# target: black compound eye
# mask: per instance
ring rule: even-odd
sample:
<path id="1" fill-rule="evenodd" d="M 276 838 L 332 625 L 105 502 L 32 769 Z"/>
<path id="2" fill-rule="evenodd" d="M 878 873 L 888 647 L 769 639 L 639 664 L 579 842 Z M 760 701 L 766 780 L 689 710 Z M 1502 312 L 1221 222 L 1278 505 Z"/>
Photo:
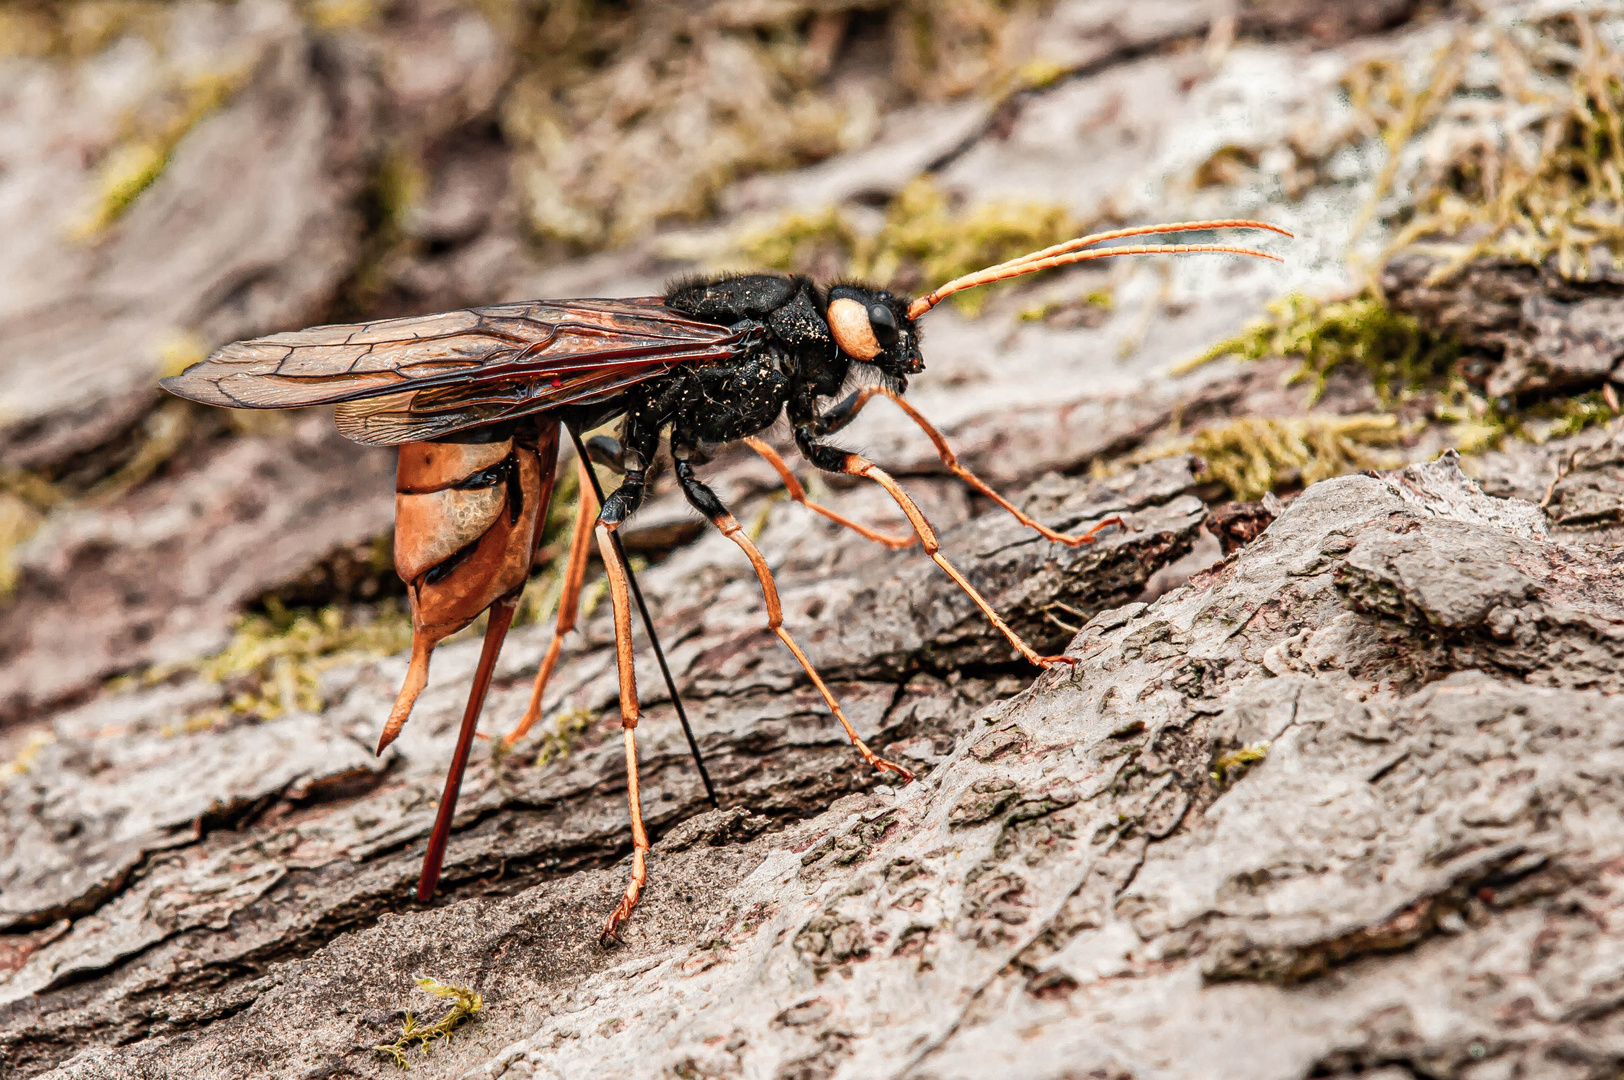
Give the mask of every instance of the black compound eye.
<path id="1" fill-rule="evenodd" d="M 891 309 L 881 304 L 873 304 L 868 309 L 869 320 L 876 338 L 885 349 L 892 348 L 897 343 L 899 331 L 895 316 Z"/>

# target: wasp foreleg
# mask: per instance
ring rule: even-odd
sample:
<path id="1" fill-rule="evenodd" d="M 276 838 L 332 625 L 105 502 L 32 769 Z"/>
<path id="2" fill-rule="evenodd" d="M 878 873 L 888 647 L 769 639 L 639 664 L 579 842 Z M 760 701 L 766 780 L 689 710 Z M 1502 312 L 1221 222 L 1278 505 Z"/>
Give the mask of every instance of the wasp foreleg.
<path id="1" fill-rule="evenodd" d="M 749 447 L 765 459 L 779 475 L 787 492 L 792 500 L 834 522 L 851 530 L 868 539 L 882 544 L 895 551 L 911 546 L 918 541 L 917 536 L 912 534 L 902 537 L 884 534 L 849 519 L 828 508 L 808 500 L 804 489 L 780 455 L 768 444 L 758 438 L 748 437 L 743 440 Z"/>
<path id="2" fill-rule="evenodd" d="M 866 386 L 860 388 L 813 418 L 811 425 L 815 434 L 821 436 L 831 434 L 842 429 L 854 421 L 859 413 L 868 402 L 882 390 L 876 386 Z"/>
<path id="3" fill-rule="evenodd" d="M 871 461 L 857 454 L 817 442 L 807 425 L 797 427 L 797 442 L 804 456 L 816 467 L 825 471 L 868 478 L 881 485 L 895 500 L 917 532 L 926 552 L 970 598 L 988 619 L 1023 657 L 1036 666 L 1044 667 L 1076 663 L 1075 658 L 1062 655 L 1041 656 L 1015 633 L 971 584 L 940 552 L 940 544 L 933 528 L 914 502 L 896 481 Z"/>
<path id="4" fill-rule="evenodd" d="M 1124 527 L 1123 519 L 1115 516 L 1104 519 L 1082 534 L 1072 535 L 1059 532 L 1037 521 L 1019 509 L 960 463 L 944 436 L 901 395 L 885 387 L 872 386 L 862 388 L 815 418 L 812 425 L 815 433 L 820 435 L 839 430 L 849 424 L 868 401 L 877 396 L 883 396 L 894 402 L 923 432 L 933 444 L 943 465 L 958 479 L 992 500 L 1013 516 L 1023 525 L 1036 531 L 1047 540 L 1075 547 L 1094 542 L 1100 532 L 1113 525 Z"/>

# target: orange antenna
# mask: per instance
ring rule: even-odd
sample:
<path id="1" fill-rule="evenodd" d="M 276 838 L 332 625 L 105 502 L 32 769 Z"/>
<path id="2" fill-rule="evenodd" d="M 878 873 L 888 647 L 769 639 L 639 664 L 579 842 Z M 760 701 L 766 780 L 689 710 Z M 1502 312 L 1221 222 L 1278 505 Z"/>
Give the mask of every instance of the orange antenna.
<path id="1" fill-rule="evenodd" d="M 1215 244 L 1139 245 L 1083 251 L 1077 250 L 1101 242 L 1128 237 L 1222 228 L 1249 228 L 1267 230 L 1289 237 L 1294 235 L 1287 230 L 1269 223 L 1242 219 L 1224 219 L 1131 227 L 1087 235 L 983 269 L 947 282 L 928 295 L 914 300 L 908 310 L 909 319 L 916 319 L 953 294 L 982 285 L 1064 265 L 1119 255 L 1210 253 L 1231 253 L 1282 261 L 1278 256 L 1248 248 Z"/>

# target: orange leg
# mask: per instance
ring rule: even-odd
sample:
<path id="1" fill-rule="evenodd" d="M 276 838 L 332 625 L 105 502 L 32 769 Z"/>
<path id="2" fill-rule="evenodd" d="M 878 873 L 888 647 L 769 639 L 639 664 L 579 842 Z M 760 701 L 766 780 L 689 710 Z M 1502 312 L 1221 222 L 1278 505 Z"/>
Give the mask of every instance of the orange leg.
<path id="1" fill-rule="evenodd" d="M 851 742 L 868 764 L 877 770 L 895 772 L 907 783 L 916 778 L 909 770 L 874 754 L 857 733 L 836 699 L 802 650 L 782 626 L 782 609 L 774 580 L 765 559 L 731 514 L 724 512 L 712 519 L 712 523 L 726 536 L 741 548 L 751 563 L 762 589 L 768 612 L 768 626 L 796 658 L 825 701 L 830 710 L 843 727 Z"/>
<path id="2" fill-rule="evenodd" d="M 462 779 L 468 760 L 477 722 L 504 638 L 517 607 L 518 595 L 517 591 L 498 600 L 490 606 L 486 633 L 455 750 L 424 861 L 417 895 L 420 902 L 426 902 L 432 897 L 439 878 Z"/>
<path id="3" fill-rule="evenodd" d="M 868 539 L 882 544 L 893 550 L 897 550 L 908 547 L 917 542 L 917 536 L 896 537 L 881 533 L 847 518 L 830 509 L 808 500 L 802 486 L 779 454 L 768 444 L 758 438 L 748 437 L 742 440 L 769 463 L 779 475 L 792 500 L 838 524 L 854 531 Z"/>
<path id="4" fill-rule="evenodd" d="M 910 771 L 873 753 L 858 735 L 834 696 L 799 646 L 782 626 L 782 607 L 771 572 L 764 558 L 745 532 L 710 489 L 698 479 L 688 461 L 678 458 L 675 463 L 675 472 L 689 502 L 704 515 L 727 537 L 740 547 L 752 565 L 763 593 L 768 612 L 768 626 L 796 658 L 865 761 L 877 770 L 895 772 L 907 783 L 915 778 Z"/>
<path id="5" fill-rule="evenodd" d="M 577 463 L 581 472 L 580 497 L 566 564 L 554 634 L 540 666 L 526 711 L 516 728 L 501 740 L 502 749 L 509 748 L 525 735 L 540 718 L 543 695 L 560 655 L 564 637 L 574 629 L 586 572 L 590 541 L 598 506 L 591 484 L 585 473 L 585 465 Z"/>
<path id="6" fill-rule="evenodd" d="M 1048 540 L 1075 547 L 1094 542 L 1100 532 L 1112 525 L 1123 526 L 1125 522 L 1119 517 L 1113 516 L 1100 521 L 1085 533 L 1078 535 L 1063 534 L 1044 525 L 1022 512 L 983 481 L 961 465 L 943 435 L 908 402 L 901 396 L 883 387 L 868 387 L 861 392 L 859 397 L 848 412 L 848 416 L 857 412 L 872 396 L 883 395 L 892 401 L 915 422 L 933 443 L 944 466 L 959 479 L 995 502 L 1027 527 L 1037 531 Z"/>
<path id="7" fill-rule="evenodd" d="M 641 814 L 635 731 L 640 715 L 636 689 L 630 621 L 629 591 L 626 571 L 611 540 L 610 526 L 600 523 L 596 530 L 597 544 L 608 574 L 616 638 L 616 652 L 623 732 L 628 782 L 628 796 L 633 845 L 633 859 L 630 877 L 621 901 L 609 917 L 600 937 L 605 943 L 618 939 L 618 931 L 636 905 L 647 879 L 646 858 L 649 845 Z"/>
<path id="8" fill-rule="evenodd" d="M 1076 658 L 1062 655 L 1054 656 L 1040 656 L 1014 632 L 960 572 L 940 554 L 940 545 L 932 527 L 913 501 L 891 477 L 872 462 L 854 453 L 847 453 L 841 469 L 844 473 L 874 480 L 888 491 L 909 519 L 922 541 L 925 551 L 960 587 L 1023 657 L 1036 666 L 1051 666 L 1076 663 Z"/>

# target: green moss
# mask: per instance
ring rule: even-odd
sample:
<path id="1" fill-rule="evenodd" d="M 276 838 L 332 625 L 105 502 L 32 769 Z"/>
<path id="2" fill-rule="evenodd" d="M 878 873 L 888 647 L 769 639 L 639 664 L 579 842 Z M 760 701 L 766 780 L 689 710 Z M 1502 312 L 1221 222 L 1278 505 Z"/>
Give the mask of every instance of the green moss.
<path id="1" fill-rule="evenodd" d="M 1559 397 L 1537 402 L 1517 411 L 1507 412 L 1500 405 L 1458 390 L 1448 402 L 1434 408 L 1436 418 L 1450 424 L 1451 443 L 1460 453 L 1468 455 L 1497 449 L 1510 437 L 1538 443 L 1573 435 L 1610 420 L 1619 415 L 1601 390 L 1570 397 Z"/>
<path id="2" fill-rule="evenodd" d="M 188 79 L 175 94 L 176 100 L 163 119 L 150 123 L 110 151 L 97 168 L 99 194 L 92 210 L 69 230 L 74 239 L 92 240 L 103 234 L 163 172 L 180 142 L 196 125 L 222 107 L 246 80 L 247 71 L 208 73 Z"/>
<path id="3" fill-rule="evenodd" d="M 1290 419 L 1242 418 L 1202 429 L 1195 434 L 1156 445 L 1126 460 L 1130 465 L 1178 453 L 1192 453 L 1203 461 L 1202 480 L 1221 484 L 1235 500 L 1254 501 L 1273 491 L 1306 486 L 1324 479 L 1373 468 L 1393 468 L 1402 464 L 1402 455 L 1382 452 L 1400 445 L 1405 437 L 1396 417 L 1381 414 L 1359 414 L 1348 416 L 1311 416 Z"/>
<path id="4" fill-rule="evenodd" d="M 1245 746 L 1220 756 L 1215 762 L 1209 776 L 1216 787 L 1222 788 L 1239 779 L 1251 766 L 1267 757 L 1270 744 L 1267 740 Z"/>
<path id="5" fill-rule="evenodd" d="M 770 227 L 747 234 L 739 243 L 740 252 L 755 264 L 774 269 L 808 271 L 818 258 L 834 258 L 845 274 L 906 292 L 923 291 L 950 279 L 1071 238 L 1085 231 L 1085 226 L 1057 204 L 994 202 L 963 210 L 954 209 L 947 196 L 928 178 L 919 178 L 898 193 L 889 204 L 883 225 L 872 235 L 861 234 L 838 210 L 830 209 L 814 215 L 792 214 Z M 993 286 L 957 294 L 952 300 L 970 314 L 983 307 Z M 1090 294 L 1089 304 L 1099 295 L 1109 304 L 1109 293 Z"/>
<path id="6" fill-rule="evenodd" d="M 130 456 L 118 469 L 99 481 L 85 493 L 89 500 L 106 502 L 132 489 L 152 476 L 184 446 L 192 433 L 198 410 L 191 402 L 166 398 L 144 417 L 139 426 L 135 446 Z"/>
<path id="7" fill-rule="evenodd" d="M 394 655 L 410 646 L 411 622 L 401 602 L 392 600 L 370 607 L 331 606 L 317 610 L 288 610 L 269 600 L 267 614 L 250 614 L 240 619 L 226 648 L 209 657 L 154 666 L 140 675 L 113 681 L 111 689 L 154 684 L 180 673 L 190 673 L 226 686 L 232 694 L 224 706 L 191 716 L 179 730 L 194 731 L 235 718 L 271 719 L 292 710 L 319 711 L 322 707 L 319 683 L 321 674 L 335 666 L 361 658 Z"/>
<path id="8" fill-rule="evenodd" d="M 1577 50 L 1565 37 L 1574 27 L 1565 21 L 1544 25 L 1530 43 L 1507 36 L 1502 55 L 1500 92 L 1506 100 L 1541 100 L 1543 107 L 1526 128 L 1508 134 L 1516 146 L 1502 149 L 1488 139 L 1456 139 L 1453 159 L 1435 164 L 1415 198 L 1412 217 L 1395 238 L 1395 249 L 1419 242 L 1448 248 L 1451 258 L 1433 276 L 1439 279 L 1478 256 L 1498 256 L 1554 267 L 1564 278 L 1587 279 L 1592 275 L 1592 260 L 1600 248 L 1617 258 L 1624 255 L 1624 57 L 1601 43 L 1589 16 L 1579 16 Z M 1553 95 L 1549 80 L 1538 77 L 1563 53 L 1572 57 L 1567 84 Z"/>
<path id="9" fill-rule="evenodd" d="M 1239 335 L 1219 343 L 1177 370 L 1181 373 L 1226 355 L 1251 361 L 1276 356 L 1298 357 L 1302 364 L 1293 380 L 1313 379 L 1316 400 L 1333 371 L 1346 365 L 1357 365 L 1367 372 L 1382 404 L 1387 407 L 1417 391 L 1442 385 L 1460 354 L 1457 343 L 1428 331 L 1414 317 L 1395 312 L 1370 292 L 1342 300 L 1316 300 L 1294 292 L 1268 306 L 1269 317 L 1254 322 Z"/>
<path id="10" fill-rule="evenodd" d="M 0 606 L 4 605 L 15 589 L 18 571 L 15 561 L 15 550 L 37 532 L 51 509 L 69 498 L 67 491 L 36 473 L 0 466 Z"/>
<path id="11" fill-rule="evenodd" d="M 865 264 L 853 267 L 859 275 L 891 283 L 910 265 L 917 268 L 918 287 L 929 288 L 945 281 L 1078 235 L 1085 230 L 1064 208 L 1051 204 L 992 202 L 960 214 L 952 211 L 945 195 L 927 178 L 920 178 L 899 193 L 888 210 L 886 223 L 875 240 L 875 250 Z M 973 312 L 986 302 L 987 288 L 958 294 L 962 309 Z"/>
<path id="12" fill-rule="evenodd" d="M 1052 300 L 1025 308 L 1018 312 L 1017 317 L 1020 321 L 1037 322 L 1066 319 L 1071 320 L 1061 325 L 1074 325 L 1097 326 L 1107 314 L 1114 310 L 1114 295 L 1110 289 L 1100 289 L 1089 292 L 1078 300 Z"/>
<path id="13" fill-rule="evenodd" d="M 553 731 L 544 731 L 539 738 L 540 745 L 533 763 L 538 767 L 569 756 L 580 743 L 582 738 L 590 729 L 595 719 L 595 713 L 586 709 L 572 709 L 561 714 L 555 719 Z"/>
<path id="14" fill-rule="evenodd" d="M 1558 438 L 1577 434 L 1589 428 L 1609 421 L 1619 414 L 1602 391 L 1594 391 L 1586 394 L 1549 403 L 1555 421 L 1544 438 Z M 1536 406 L 1535 413 L 1540 411 Z"/>
<path id="15" fill-rule="evenodd" d="M 42 751 L 56 741 L 55 735 L 49 730 L 32 732 L 14 759 L 0 764 L 0 786 L 29 772 L 35 760 Z"/>
<path id="16" fill-rule="evenodd" d="M 626 242 L 660 220 L 714 215 L 719 194 L 743 174 L 808 164 L 871 143 L 877 128 L 875 106 L 855 102 L 827 77 L 855 18 L 863 21 L 862 37 L 878 33 L 885 46 L 863 65 L 875 105 L 884 110 L 906 102 L 1000 93 L 1050 83 L 1067 70 L 1052 63 L 1030 63 L 1032 20 L 1051 0 L 867 0 L 859 4 L 798 0 L 761 4 L 485 3 L 510 40 L 518 67 L 500 110 L 504 134 L 516 151 L 516 180 L 528 221 L 538 238 L 561 246 L 590 248 Z"/>
<path id="17" fill-rule="evenodd" d="M 1357 415 L 1272 419 L 1245 418 L 1197 432 L 1187 448 L 1205 462 L 1204 477 L 1222 483 L 1236 500 L 1251 501 L 1284 487 L 1307 486 L 1321 480 L 1372 468 L 1395 467 L 1403 462 L 1377 452 L 1400 444 L 1404 436 L 1395 417 L 1384 415 Z"/>
<path id="18" fill-rule="evenodd" d="M 175 5 L 171 0 L 9 0 L 0 6 L 0 57 L 64 57 L 77 59 L 99 52 L 118 37 L 135 34 L 157 45 L 165 37 Z"/>
<path id="19" fill-rule="evenodd" d="M 365 217 L 365 238 L 349 278 L 339 290 L 339 300 L 332 317 L 337 321 L 365 319 L 390 286 L 392 268 L 400 259 L 413 253 L 420 245 L 406 234 L 404 224 L 407 213 L 422 201 L 427 188 L 428 176 L 419 158 L 408 150 L 395 146 L 387 150 L 374 162 L 362 195 L 361 204 Z"/>
<path id="20" fill-rule="evenodd" d="M 427 1024 L 421 1022 L 411 1011 L 406 1014 L 401 1035 L 394 1043 L 376 1045 L 372 1049 L 389 1057 L 401 1070 L 410 1069 L 410 1063 L 407 1053 L 415 1042 L 427 1055 L 436 1039 L 447 1045 L 456 1029 L 481 1011 L 483 1007 L 482 995 L 468 988 L 442 983 L 428 977 L 416 977 L 415 981 L 420 988 L 438 998 L 449 1000 L 452 1004 L 448 1012 L 437 1021 Z"/>
<path id="21" fill-rule="evenodd" d="M 756 266 L 777 269 L 805 269 L 821 257 L 832 256 L 848 263 L 863 242 L 862 237 L 838 210 L 829 208 L 817 213 L 790 213 L 772 225 L 746 234 L 738 243 L 740 251 Z"/>
<path id="22" fill-rule="evenodd" d="M 334 31 L 367 26 L 373 23 L 381 16 L 383 5 L 377 0 L 302 0 L 300 6 L 306 18 L 312 26 L 322 30 Z"/>
<path id="23" fill-rule="evenodd" d="M 1033 90 L 1042 89 L 1052 86 L 1070 73 L 1072 69 L 1051 59 L 1038 58 L 1027 62 L 1014 72 L 1011 78 L 1013 90 Z"/>
<path id="24" fill-rule="evenodd" d="M 788 491 L 781 487 L 771 492 L 762 502 L 761 506 L 745 530 L 747 536 L 753 542 L 758 542 L 769 521 L 774 505 L 789 498 Z"/>

